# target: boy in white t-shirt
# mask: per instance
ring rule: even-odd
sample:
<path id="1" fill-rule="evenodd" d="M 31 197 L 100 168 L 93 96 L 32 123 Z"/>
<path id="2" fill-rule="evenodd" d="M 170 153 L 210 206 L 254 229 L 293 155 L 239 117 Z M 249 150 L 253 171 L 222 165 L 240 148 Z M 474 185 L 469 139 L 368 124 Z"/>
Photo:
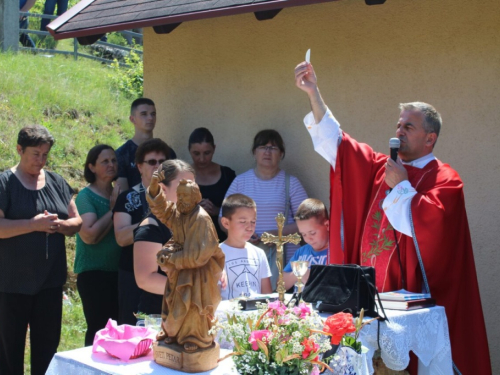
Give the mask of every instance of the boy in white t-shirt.
<path id="1" fill-rule="evenodd" d="M 223 201 L 221 212 L 222 212 L 221 223 L 228 233 L 228 237 L 220 246 L 226 256 L 225 263 L 225 272 L 227 276 L 227 287 L 221 291 L 222 299 L 230 299 L 242 296 L 248 297 L 255 294 L 267 294 L 272 292 L 270 277 L 271 277 L 271 271 L 265 254 L 263 250 L 247 242 L 255 232 L 256 220 L 256 204 L 251 198 L 242 194 L 234 194 L 229 196 Z"/>
<path id="2" fill-rule="evenodd" d="M 297 250 L 286 266 L 283 271 L 283 275 L 286 290 L 290 289 L 297 281 L 297 277 L 293 274 L 291 266 L 291 261 L 309 261 L 311 265 L 319 264 L 324 266 L 327 262 L 327 258 L 329 245 L 329 228 L 328 213 L 324 203 L 317 199 L 310 198 L 303 201 L 298 208 L 296 213 L 295 218 L 299 232 L 306 244 Z M 311 272 L 308 270 L 306 274 L 302 277 L 302 281 L 306 283 Z"/>

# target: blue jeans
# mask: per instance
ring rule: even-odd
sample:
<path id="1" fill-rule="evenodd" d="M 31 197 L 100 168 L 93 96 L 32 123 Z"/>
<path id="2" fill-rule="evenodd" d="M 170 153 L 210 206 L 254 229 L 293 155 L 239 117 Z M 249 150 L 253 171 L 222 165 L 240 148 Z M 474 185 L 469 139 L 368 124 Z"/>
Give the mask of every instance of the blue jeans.
<path id="1" fill-rule="evenodd" d="M 68 0 L 46 0 L 45 3 L 44 10 L 44 14 L 49 15 L 53 15 L 55 10 L 56 4 L 57 6 L 57 16 L 59 16 L 66 12 L 68 5 Z M 48 19 L 42 19 L 41 22 L 41 26 L 40 30 L 43 31 L 47 31 L 46 26 L 52 21 Z"/>

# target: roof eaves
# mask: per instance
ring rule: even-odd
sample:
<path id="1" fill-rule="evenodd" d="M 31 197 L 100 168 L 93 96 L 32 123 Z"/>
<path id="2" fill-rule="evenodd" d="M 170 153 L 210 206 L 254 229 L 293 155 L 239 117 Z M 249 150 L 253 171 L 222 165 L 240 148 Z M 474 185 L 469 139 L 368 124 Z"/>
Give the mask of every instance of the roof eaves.
<path id="1" fill-rule="evenodd" d="M 52 35 L 56 40 L 101 34 L 116 31 L 126 30 L 134 28 L 138 28 L 158 26 L 196 20 L 263 11 L 273 10 L 306 5 L 336 1 L 339 0 L 274 0 L 252 4 L 238 5 L 230 7 L 193 12 L 169 16 L 132 21 L 108 25 L 93 27 L 65 32 L 57 32 L 57 29 L 63 25 L 88 6 L 92 4 L 95 0 L 83 0 L 66 13 L 54 20 L 47 28 Z"/>
<path id="2" fill-rule="evenodd" d="M 64 24 L 77 15 L 86 8 L 96 0 L 82 0 L 74 6 L 68 10 L 63 14 L 51 22 L 47 27 L 48 30 L 53 36 L 56 35 L 57 29 Z"/>

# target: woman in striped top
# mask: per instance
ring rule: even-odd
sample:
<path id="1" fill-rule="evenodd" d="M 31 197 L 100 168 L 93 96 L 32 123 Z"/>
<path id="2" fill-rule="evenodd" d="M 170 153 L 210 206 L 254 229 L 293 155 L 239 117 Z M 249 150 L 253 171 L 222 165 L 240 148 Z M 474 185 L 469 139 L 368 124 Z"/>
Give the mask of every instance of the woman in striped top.
<path id="1" fill-rule="evenodd" d="M 309 197 L 299 180 L 280 169 L 280 161 L 285 157 L 285 145 L 280 134 L 274 130 L 262 130 L 255 136 L 252 148 L 252 152 L 256 161 L 256 167 L 236 177 L 226 193 L 226 197 L 232 194 L 240 193 L 250 197 L 257 203 L 257 220 L 255 232 L 250 242 L 262 248 L 266 251 L 273 275 L 272 279 L 273 289 L 275 285 L 276 273 L 275 260 L 275 249 L 269 249 L 260 241 L 260 237 L 263 232 L 277 234 L 277 226 L 275 218 L 279 212 L 286 214 L 286 224 L 283 230 L 284 235 L 297 232 L 297 227 L 293 217 L 300 203 Z M 291 258 L 299 246 L 288 244 L 286 248 L 285 261 Z"/>

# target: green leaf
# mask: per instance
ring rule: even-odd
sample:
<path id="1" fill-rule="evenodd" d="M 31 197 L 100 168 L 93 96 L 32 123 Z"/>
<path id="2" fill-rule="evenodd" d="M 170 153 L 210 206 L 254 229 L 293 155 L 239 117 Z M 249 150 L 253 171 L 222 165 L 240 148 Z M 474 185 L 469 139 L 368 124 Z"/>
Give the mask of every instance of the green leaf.
<path id="1" fill-rule="evenodd" d="M 269 359 L 269 352 L 267 347 L 265 343 L 259 340 L 256 340 L 257 343 L 261 351 L 262 350 L 266 356 L 267 359 Z"/>
<path id="2" fill-rule="evenodd" d="M 361 351 L 361 346 L 362 348 L 361 342 L 357 342 L 354 337 L 345 335 L 342 340 L 342 345 L 346 347 L 350 347 L 351 348 L 358 353 L 362 352 Z"/>
<path id="3" fill-rule="evenodd" d="M 281 365 L 284 357 L 283 356 L 281 351 L 277 351 L 275 355 L 275 359 L 277 364 Z"/>

